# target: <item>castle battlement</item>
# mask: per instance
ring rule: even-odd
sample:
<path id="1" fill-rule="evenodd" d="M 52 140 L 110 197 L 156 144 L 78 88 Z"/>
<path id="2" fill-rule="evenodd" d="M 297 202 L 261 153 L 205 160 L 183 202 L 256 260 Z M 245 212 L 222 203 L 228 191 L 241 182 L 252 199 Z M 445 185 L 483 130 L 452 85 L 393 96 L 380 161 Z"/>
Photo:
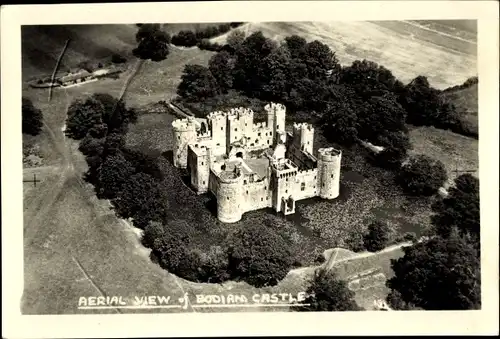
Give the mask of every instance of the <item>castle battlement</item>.
<path id="1" fill-rule="evenodd" d="M 212 124 L 219 122 L 225 122 L 227 118 L 227 116 L 226 112 L 220 111 L 216 111 L 209 113 L 207 116 L 207 120 L 211 122 L 212 122 Z"/>
<path id="2" fill-rule="evenodd" d="M 282 104 L 278 103 L 270 103 L 266 105 L 265 105 L 264 109 L 267 111 L 277 112 L 278 111 L 282 111 L 282 112 L 286 111 L 286 107 Z"/>
<path id="3" fill-rule="evenodd" d="M 191 118 L 186 118 L 182 119 L 173 120 L 172 125 L 175 131 L 181 131 L 196 130 L 196 129 L 198 125 L 195 119 Z"/>
<path id="4" fill-rule="evenodd" d="M 313 154 L 314 127 L 307 123 L 293 123 L 292 132 L 285 132 L 286 106 L 278 103 L 269 103 L 263 108 L 267 114 L 267 122 L 253 123 L 254 110 L 242 106 L 224 111 L 215 111 L 208 114 L 206 119 L 197 119 L 191 118 L 175 120 L 172 124 L 174 139 L 174 163 L 176 167 L 187 168 L 191 177 L 191 185 L 198 194 L 211 192 L 217 200 L 217 217 L 222 222 L 231 223 L 240 220 L 243 213 L 262 208 L 272 208 L 287 215 L 295 212 L 295 201 L 318 196 L 327 199 L 337 198 L 339 191 L 341 151 L 334 148 L 321 148 L 317 159 Z"/>
<path id="5" fill-rule="evenodd" d="M 294 123 L 293 126 L 294 131 L 306 130 L 314 132 L 314 128 L 311 124 L 303 122 L 304 123 Z"/>
<path id="6" fill-rule="evenodd" d="M 317 173 L 317 168 L 313 168 L 313 169 L 304 170 L 298 171 L 297 175 L 304 175 Z"/>
<path id="7" fill-rule="evenodd" d="M 318 150 L 318 154 L 320 159 L 327 162 L 337 161 L 339 157 L 340 157 L 342 152 L 332 147 L 328 148 L 322 148 Z"/>

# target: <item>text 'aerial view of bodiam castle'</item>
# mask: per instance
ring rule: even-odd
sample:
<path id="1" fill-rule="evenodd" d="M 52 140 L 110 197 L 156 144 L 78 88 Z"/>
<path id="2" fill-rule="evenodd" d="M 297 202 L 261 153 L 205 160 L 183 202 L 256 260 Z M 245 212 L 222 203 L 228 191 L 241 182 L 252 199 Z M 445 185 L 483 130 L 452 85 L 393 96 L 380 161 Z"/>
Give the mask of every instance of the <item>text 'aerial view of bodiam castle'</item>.
<path id="1" fill-rule="evenodd" d="M 313 156 L 314 127 L 307 123 L 293 123 L 293 133 L 285 131 L 286 108 L 283 104 L 270 103 L 265 106 L 268 121 L 254 124 L 254 111 L 246 108 L 235 108 L 225 112 L 219 111 L 210 113 L 206 119 L 189 118 L 176 120 L 172 123 L 174 134 L 174 163 L 176 167 L 187 168 L 190 175 L 192 186 L 198 194 L 210 192 L 217 198 L 217 215 L 219 220 L 226 223 L 238 222 L 244 212 L 270 207 L 285 215 L 294 214 L 296 201 L 318 196 L 325 199 L 333 199 L 339 196 L 339 187 L 341 160 L 341 151 L 334 148 L 322 148 L 318 150 L 319 158 Z"/>

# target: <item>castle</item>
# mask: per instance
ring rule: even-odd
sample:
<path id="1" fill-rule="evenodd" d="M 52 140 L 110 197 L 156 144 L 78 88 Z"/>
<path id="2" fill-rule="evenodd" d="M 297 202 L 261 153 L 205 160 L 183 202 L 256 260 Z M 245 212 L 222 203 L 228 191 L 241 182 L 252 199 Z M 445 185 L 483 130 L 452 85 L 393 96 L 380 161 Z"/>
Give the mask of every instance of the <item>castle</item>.
<path id="1" fill-rule="evenodd" d="M 341 161 L 341 151 L 333 148 L 322 148 L 318 150 L 318 158 L 313 155 L 314 128 L 308 123 L 294 123 L 292 133 L 285 131 L 285 121 L 286 109 L 282 104 L 270 103 L 265 106 L 267 121 L 263 123 L 254 123 L 254 112 L 246 108 L 235 108 L 225 112 L 218 111 L 210 113 L 206 119 L 188 118 L 173 121 L 174 145 L 173 155 L 174 165 L 180 168 L 187 168 L 193 189 L 199 194 L 209 192 L 213 193 L 217 201 L 217 215 L 220 222 L 230 223 L 239 221 L 245 212 L 270 207 L 287 215 L 294 213 L 296 201 L 317 196 L 326 199 L 333 199 L 339 196 L 339 185 Z"/>

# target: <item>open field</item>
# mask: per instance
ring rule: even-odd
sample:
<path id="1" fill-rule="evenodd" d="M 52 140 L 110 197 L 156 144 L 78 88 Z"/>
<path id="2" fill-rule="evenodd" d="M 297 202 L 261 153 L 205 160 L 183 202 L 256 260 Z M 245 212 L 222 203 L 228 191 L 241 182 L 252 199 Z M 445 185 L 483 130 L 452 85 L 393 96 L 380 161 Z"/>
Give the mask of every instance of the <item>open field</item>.
<path id="1" fill-rule="evenodd" d="M 461 171 L 473 171 L 472 174 L 479 178 L 478 168 L 479 168 L 478 140 L 460 135 L 446 130 L 438 129 L 431 127 L 421 127 L 417 128 L 412 128 L 410 132 L 410 137 L 413 147 L 412 154 L 425 154 L 433 158 L 438 159 L 444 163 L 448 173 L 448 183 L 450 183 L 459 175 L 463 174 L 463 172 L 455 172 L 456 170 Z"/>
<path id="2" fill-rule="evenodd" d="M 475 84 L 471 86 L 466 88 L 453 90 L 447 92 L 443 92 L 441 95 L 448 100 L 454 103 L 456 109 L 461 115 L 461 120 L 465 123 L 469 130 L 478 134 L 479 132 L 478 107 L 478 86 L 479 85 Z"/>
<path id="3" fill-rule="evenodd" d="M 300 35 L 308 40 L 318 40 L 330 46 L 343 66 L 348 65 L 355 60 L 367 59 L 383 65 L 392 71 L 395 76 L 405 83 L 420 75 L 427 76 L 432 86 L 441 89 L 462 83 L 471 76 L 477 75 L 477 45 L 473 33 L 467 32 L 461 34 L 467 37 L 450 37 L 451 23 L 443 24 L 430 30 L 419 23 L 397 21 L 357 22 L 347 21 L 343 22 L 296 22 L 250 23 L 237 28 L 249 34 L 261 30 L 265 36 L 278 40 L 294 34 Z M 212 39 L 212 41 L 224 42 L 227 35 Z M 455 28 L 454 35 L 459 30 Z"/>

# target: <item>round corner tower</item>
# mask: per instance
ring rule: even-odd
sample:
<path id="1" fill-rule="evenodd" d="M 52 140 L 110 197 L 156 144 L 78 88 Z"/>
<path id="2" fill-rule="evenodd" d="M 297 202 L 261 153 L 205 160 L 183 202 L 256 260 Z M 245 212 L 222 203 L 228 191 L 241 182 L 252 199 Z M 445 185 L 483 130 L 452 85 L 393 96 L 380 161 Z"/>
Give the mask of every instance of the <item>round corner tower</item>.
<path id="1" fill-rule="evenodd" d="M 243 176 L 240 172 L 236 173 L 234 172 L 226 171 L 221 173 L 218 179 L 219 183 L 216 197 L 217 201 L 217 216 L 220 221 L 226 223 L 233 223 L 242 219 L 242 208 L 243 201 L 241 201 L 243 186 Z"/>
<path id="2" fill-rule="evenodd" d="M 191 119 L 179 119 L 172 122 L 173 132 L 174 136 L 173 159 L 175 167 L 186 168 L 187 166 L 187 161 L 188 145 L 196 142 L 197 134 L 195 121 Z"/>
<path id="3" fill-rule="evenodd" d="M 319 197 L 326 199 L 333 199 L 338 197 L 340 192 L 340 178 L 341 160 L 342 152 L 334 148 L 322 148 L 318 150 L 318 184 L 320 188 L 319 193 Z"/>

